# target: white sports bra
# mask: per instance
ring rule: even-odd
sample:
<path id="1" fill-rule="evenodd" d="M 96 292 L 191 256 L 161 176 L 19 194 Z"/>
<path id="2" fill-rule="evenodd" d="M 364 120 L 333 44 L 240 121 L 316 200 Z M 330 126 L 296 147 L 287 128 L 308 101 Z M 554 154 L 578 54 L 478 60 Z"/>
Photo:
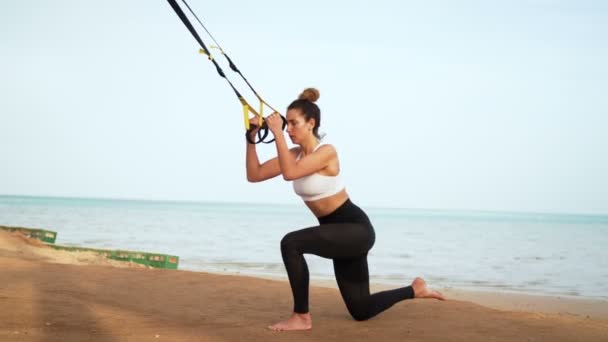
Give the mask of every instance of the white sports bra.
<path id="1" fill-rule="evenodd" d="M 332 176 L 321 175 L 316 173 L 299 178 L 293 181 L 293 186 L 295 193 L 301 197 L 305 201 L 314 201 L 331 196 L 343 190 L 345 186 L 343 184 L 340 175 Z M 319 144 L 313 152 L 317 150 L 322 144 Z M 301 158 L 301 153 L 297 156 L 297 160 Z"/>

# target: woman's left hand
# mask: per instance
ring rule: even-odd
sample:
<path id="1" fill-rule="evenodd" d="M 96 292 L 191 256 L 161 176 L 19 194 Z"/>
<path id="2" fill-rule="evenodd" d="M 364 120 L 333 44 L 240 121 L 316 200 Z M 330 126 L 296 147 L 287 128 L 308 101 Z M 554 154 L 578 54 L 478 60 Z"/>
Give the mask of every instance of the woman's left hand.
<path id="1" fill-rule="evenodd" d="M 281 116 L 278 112 L 273 112 L 272 114 L 265 118 L 265 121 L 268 127 L 275 137 L 276 136 L 282 133 L 283 124 L 283 120 Z"/>

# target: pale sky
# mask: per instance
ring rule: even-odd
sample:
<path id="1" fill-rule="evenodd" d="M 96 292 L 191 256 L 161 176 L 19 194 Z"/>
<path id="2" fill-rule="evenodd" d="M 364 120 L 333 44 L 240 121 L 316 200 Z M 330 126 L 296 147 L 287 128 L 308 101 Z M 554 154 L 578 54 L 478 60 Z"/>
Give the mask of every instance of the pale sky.
<path id="1" fill-rule="evenodd" d="M 608 214 L 608 1 L 517 0 L 513 1 L 274 1 L 188 1 L 249 80 L 268 102 L 282 111 L 305 87 L 314 86 L 321 91 L 322 130 L 338 150 L 343 176 L 352 200 L 360 205 L 410 208 Z M 171 200 L 299 203 L 289 183 L 280 179 L 254 184 L 246 182 L 244 164 L 245 147 L 241 107 L 224 80 L 218 77 L 212 64 L 197 52 L 199 47 L 165 0 L 91 1 L 1 1 L 0 6 L 0 194 Z M 254 105 L 256 99 L 217 54 L 227 74 Z M 259 145 L 262 160 L 275 155 L 274 145 Z"/>

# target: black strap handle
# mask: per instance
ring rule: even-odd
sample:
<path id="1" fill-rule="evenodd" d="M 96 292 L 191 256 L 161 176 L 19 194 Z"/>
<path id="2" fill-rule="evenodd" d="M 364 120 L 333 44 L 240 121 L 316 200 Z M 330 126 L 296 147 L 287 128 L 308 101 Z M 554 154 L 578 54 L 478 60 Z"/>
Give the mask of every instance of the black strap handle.
<path id="1" fill-rule="evenodd" d="M 269 129 L 265 121 L 264 121 L 261 126 L 257 132 L 257 136 L 258 140 L 256 141 L 251 137 L 251 133 L 259 126 L 251 124 L 250 129 L 246 131 L 246 137 L 247 141 L 251 144 L 257 144 L 261 142 L 268 144 L 274 142 L 275 138 L 267 141 L 265 140 L 269 134 Z M 281 115 L 282 122 L 282 130 L 284 130 L 287 124 L 287 121 L 285 117 Z"/>

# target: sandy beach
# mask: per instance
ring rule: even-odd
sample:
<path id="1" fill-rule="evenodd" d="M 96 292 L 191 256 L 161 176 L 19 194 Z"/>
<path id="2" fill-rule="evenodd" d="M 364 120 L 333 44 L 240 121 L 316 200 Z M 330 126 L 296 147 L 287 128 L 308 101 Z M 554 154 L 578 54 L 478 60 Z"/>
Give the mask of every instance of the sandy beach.
<path id="1" fill-rule="evenodd" d="M 0 341 L 263 341 L 272 340 L 315 341 L 532 341 L 608 341 L 608 301 L 575 298 L 465 291 L 441 289 L 451 299 L 443 302 L 431 300 L 410 300 L 399 303 L 389 310 L 366 322 L 356 322 L 349 316 L 336 288 L 330 283 L 314 282 L 311 291 L 311 312 L 313 316 L 313 330 L 301 332 L 272 332 L 266 326 L 289 315 L 292 304 L 288 283 L 283 280 L 264 279 L 237 275 L 223 275 L 199 272 L 160 270 L 104 260 L 92 255 L 51 250 L 41 244 L 7 232 L 0 232 L 0 266 L 2 273 L 0 284 Z M 373 285 L 373 291 L 381 289 L 384 285 Z"/>

